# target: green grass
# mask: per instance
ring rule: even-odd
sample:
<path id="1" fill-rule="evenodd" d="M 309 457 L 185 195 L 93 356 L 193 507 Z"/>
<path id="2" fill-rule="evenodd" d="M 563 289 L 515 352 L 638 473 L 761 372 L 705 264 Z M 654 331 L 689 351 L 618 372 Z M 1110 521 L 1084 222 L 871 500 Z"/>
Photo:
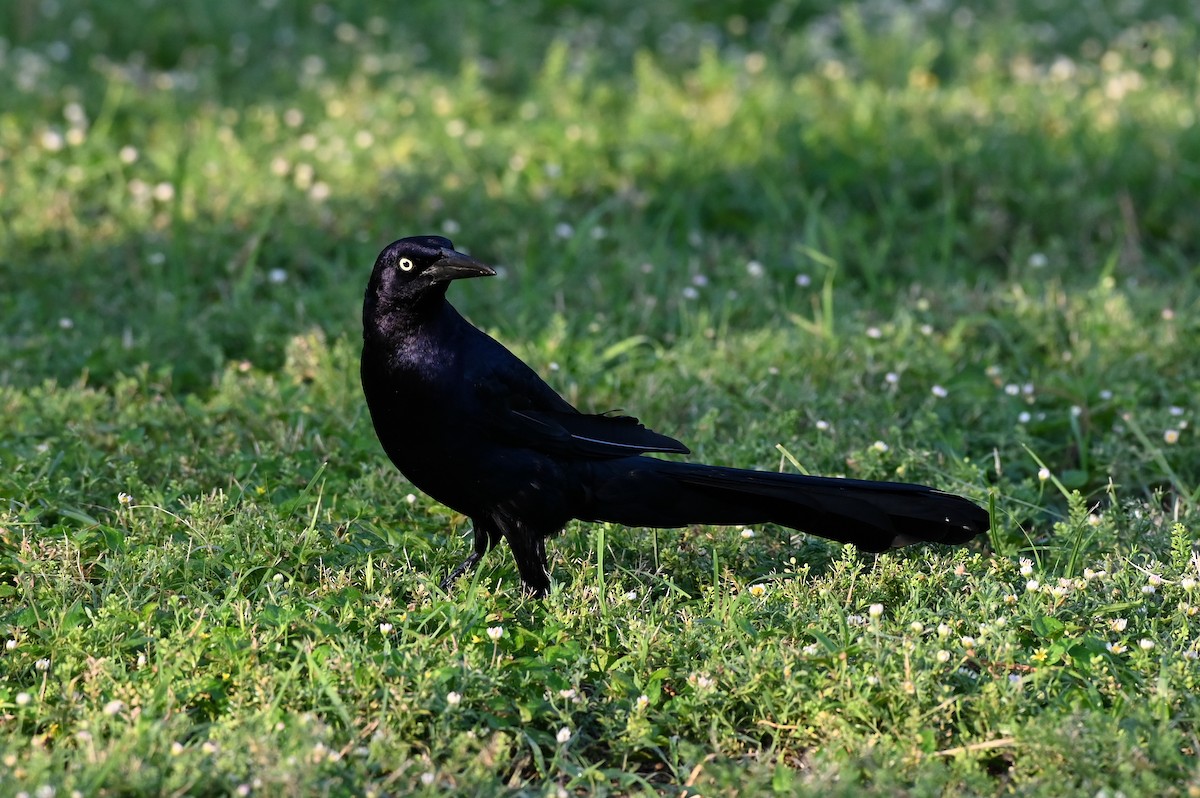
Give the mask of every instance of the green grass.
<path id="1" fill-rule="evenodd" d="M 1200 106 L 1200 37 L 1189 0 L 1130 3 L 658 3 L 383 3 L 13 0 L 0 18 L 0 655 L 0 794 L 451 794 L 1198 795 L 1200 446 L 1194 428 L 1200 379 Z M 775 527 L 652 531 L 573 523 L 551 546 L 555 592 L 544 603 L 525 599 L 505 549 L 447 597 L 436 583 L 469 552 L 468 521 L 416 492 L 388 465 L 371 431 L 356 376 L 361 292 L 377 250 L 396 237 L 435 231 L 503 269 L 503 278 L 453 287 L 453 301 L 586 410 L 626 409 L 715 463 L 932 483 L 994 506 L 990 537 L 961 550 L 912 550 L 875 558 Z"/>

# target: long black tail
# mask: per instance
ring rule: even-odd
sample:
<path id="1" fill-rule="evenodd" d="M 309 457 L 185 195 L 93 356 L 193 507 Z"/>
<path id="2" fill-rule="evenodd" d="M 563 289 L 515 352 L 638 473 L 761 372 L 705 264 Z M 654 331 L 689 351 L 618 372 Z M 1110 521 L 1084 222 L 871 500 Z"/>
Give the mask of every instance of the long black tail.
<path id="1" fill-rule="evenodd" d="M 921 485 L 775 473 L 659 460 L 644 456 L 595 464 L 597 478 L 592 520 L 647 527 L 676 527 L 698 524 L 718 525 L 775 523 L 875 552 L 920 542 L 961 544 L 989 529 L 989 514 L 969 499 Z"/>

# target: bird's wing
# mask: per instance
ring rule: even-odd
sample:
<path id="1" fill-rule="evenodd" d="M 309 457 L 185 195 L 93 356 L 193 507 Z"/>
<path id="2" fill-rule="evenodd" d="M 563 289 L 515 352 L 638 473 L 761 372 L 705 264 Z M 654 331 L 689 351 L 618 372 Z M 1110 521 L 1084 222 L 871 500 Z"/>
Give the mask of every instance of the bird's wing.
<path id="1" fill-rule="evenodd" d="M 507 356 L 487 359 L 491 367 L 473 379 L 475 401 L 487 419 L 487 434 L 508 444 L 556 455 L 596 458 L 619 458 L 654 452 L 687 454 L 690 450 L 679 441 L 648 429 L 635 418 L 614 413 L 582 414 L 557 393 L 526 365 L 506 351 Z"/>
<path id="2" fill-rule="evenodd" d="M 529 447 L 552 453 L 601 458 L 627 457 L 652 452 L 688 454 L 690 450 L 679 441 L 648 429 L 635 418 L 616 414 L 584 414 L 577 411 L 564 412 L 555 410 L 519 409 L 513 408 L 507 413 L 513 424 L 508 430 L 519 436 L 520 442 Z"/>

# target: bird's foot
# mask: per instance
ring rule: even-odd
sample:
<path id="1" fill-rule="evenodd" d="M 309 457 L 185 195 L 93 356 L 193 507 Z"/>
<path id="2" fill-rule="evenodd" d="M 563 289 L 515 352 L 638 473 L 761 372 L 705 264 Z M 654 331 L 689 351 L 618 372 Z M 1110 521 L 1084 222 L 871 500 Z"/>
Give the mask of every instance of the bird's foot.
<path id="1" fill-rule="evenodd" d="M 442 591 L 448 591 L 455 581 L 461 576 L 472 569 L 478 562 L 483 555 L 479 552 L 473 552 L 467 559 L 450 572 L 440 584 Z"/>

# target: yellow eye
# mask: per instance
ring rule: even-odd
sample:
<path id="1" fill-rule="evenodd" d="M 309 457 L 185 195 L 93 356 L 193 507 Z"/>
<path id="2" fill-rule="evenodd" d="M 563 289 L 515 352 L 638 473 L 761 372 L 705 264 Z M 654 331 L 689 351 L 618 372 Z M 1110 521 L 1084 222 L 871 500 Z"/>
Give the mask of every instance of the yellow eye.
<path id="1" fill-rule="evenodd" d="M 414 264 L 412 260 L 408 258 L 401 258 L 398 263 L 400 269 L 407 272 L 413 270 Z"/>

